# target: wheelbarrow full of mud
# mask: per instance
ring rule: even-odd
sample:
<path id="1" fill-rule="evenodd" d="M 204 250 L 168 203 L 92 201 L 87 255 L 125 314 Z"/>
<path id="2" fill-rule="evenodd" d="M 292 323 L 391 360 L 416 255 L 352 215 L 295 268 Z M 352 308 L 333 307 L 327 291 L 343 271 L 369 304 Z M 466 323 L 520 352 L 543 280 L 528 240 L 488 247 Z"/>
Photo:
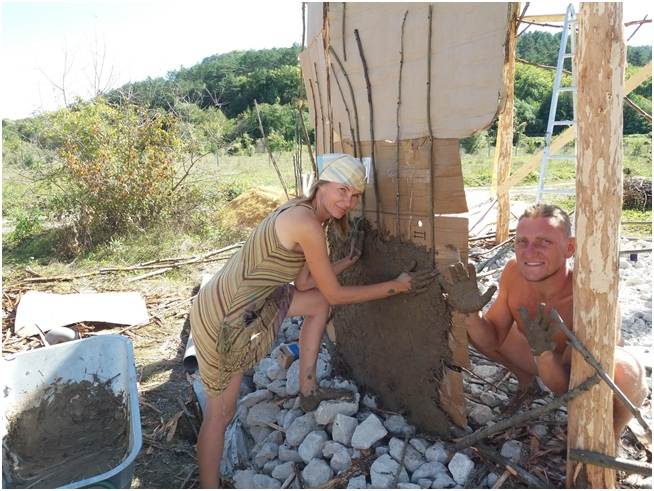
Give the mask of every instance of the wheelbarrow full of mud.
<path id="1" fill-rule="evenodd" d="M 133 477 L 135 460 L 142 444 L 142 437 L 132 342 L 124 336 L 108 334 L 68 342 L 6 356 L 2 361 L 3 393 L 4 398 L 2 464 L 3 488 L 129 488 Z"/>

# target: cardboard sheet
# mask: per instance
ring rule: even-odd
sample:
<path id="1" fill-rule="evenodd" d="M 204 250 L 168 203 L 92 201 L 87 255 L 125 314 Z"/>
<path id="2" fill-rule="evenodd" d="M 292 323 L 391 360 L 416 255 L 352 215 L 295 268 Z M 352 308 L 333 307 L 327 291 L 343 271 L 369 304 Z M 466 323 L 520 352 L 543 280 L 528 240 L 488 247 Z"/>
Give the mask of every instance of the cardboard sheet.
<path id="1" fill-rule="evenodd" d="M 300 56 L 312 121 L 317 121 L 316 133 L 319 153 L 330 151 L 329 145 L 335 138 L 356 141 L 406 140 L 431 135 L 437 138 L 460 138 L 469 136 L 489 126 L 496 116 L 505 88 L 501 82 L 509 15 L 509 2 L 405 2 L 335 2 L 331 3 L 309 2 L 308 7 L 308 47 Z"/>
<path id="2" fill-rule="evenodd" d="M 101 322 L 115 324 L 134 325 L 148 320 L 148 313 L 145 301 L 138 292 L 120 292 L 65 294 L 54 294 L 36 291 L 28 291 L 22 296 L 16 310 L 15 327 L 15 334 L 22 336 L 29 336 L 37 334 L 39 327 L 44 333 L 55 327 L 62 327 L 84 322 Z"/>

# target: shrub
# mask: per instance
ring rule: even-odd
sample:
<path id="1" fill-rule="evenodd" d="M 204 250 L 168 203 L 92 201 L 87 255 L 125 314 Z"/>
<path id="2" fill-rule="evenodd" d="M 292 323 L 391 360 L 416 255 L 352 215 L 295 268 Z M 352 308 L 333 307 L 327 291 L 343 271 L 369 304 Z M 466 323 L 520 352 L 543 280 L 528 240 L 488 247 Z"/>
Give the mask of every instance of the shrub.
<path id="1" fill-rule="evenodd" d="M 167 216 L 172 202 L 175 176 L 175 163 L 182 160 L 182 143 L 178 136 L 179 122 L 169 114 L 128 104 L 117 107 L 111 106 L 100 99 L 88 104 L 79 104 L 50 115 L 50 133 L 61 142 L 59 149 L 60 166 L 49 176 L 61 190 L 53 199 L 54 215 L 75 235 L 68 242 L 83 250 L 96 244 L 108 241 L 115 235 L 141 229 Z"/>

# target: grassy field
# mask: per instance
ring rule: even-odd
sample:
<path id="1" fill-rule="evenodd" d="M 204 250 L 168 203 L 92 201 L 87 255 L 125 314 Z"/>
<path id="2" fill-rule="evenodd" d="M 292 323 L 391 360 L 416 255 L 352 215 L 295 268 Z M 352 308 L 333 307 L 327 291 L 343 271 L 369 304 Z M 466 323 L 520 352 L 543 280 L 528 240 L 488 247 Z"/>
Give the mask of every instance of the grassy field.
<path id="1" fill-rule="evenodd" d="M 127 237 L 115 237 L 109 242 L 75 259 L 76 264 L 90 267 L 96 264 L 132 264 L 160 257 L 193 254 L 203 250 L 217 248 L 243 240 L 247 231 L 230 229 L 221 223 L 221 210 L 226 201 L 255 186 L 269 186 L 282 189 L 281 179 L 291 194 L 296 186 L 295 154 L 290 152 L 274 153 L 274 162 L 266 153 L 257 153 L 252 156 L 207 156 L 195 165 L 189 179 L 199 190 L 198 203 L 191 205 L 181 220 Z M 33 263 L 50 264 L 55 268 L 58 261 L 50 252 L 56 239 L 47 217 L 48 198 L 50 190 L 38 174 L 13 166 L 3 164 L 3 274 L 12 267 Z M 651 138 L 644 136 L 625 138 L 623 168 L 627 176 L 643 176 L 651 181 Z M 470 155 L 462 152 L 461 159 L 465 187 L 490 187 L 494 148 L 483 148 Z M 574 182 L 574 160 L 552 161 L 548 168 L 547 186 Z M 533 201 L 540 170 L 539 165 L 511 190 L 512 199 Z M 651 222 L 651 210 L 624 210 L 623 222 Z M 512 157 L 512 173 L 534 158 L 534 154 L 520 147 Z M 651 227 L 629 225 L 624 233 L 630 236 L 651 237 Z M 548 200 L 571 212 L 574 202 L 569 196 L 550 195 Z M 306 152 L 302 155 L 301 164 L 304 173 L 312 169 L 310 158 Z"/>

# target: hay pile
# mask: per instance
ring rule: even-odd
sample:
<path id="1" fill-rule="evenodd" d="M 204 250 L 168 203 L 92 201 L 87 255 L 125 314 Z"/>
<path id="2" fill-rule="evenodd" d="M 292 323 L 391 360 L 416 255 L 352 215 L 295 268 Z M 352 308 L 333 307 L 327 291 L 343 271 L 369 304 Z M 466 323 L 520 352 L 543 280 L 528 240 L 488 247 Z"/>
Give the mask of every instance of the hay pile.
<path id="1" fill-rule="evenodd" d="M 276 188 L 263 186 L 253 188 L 243 193 L 226 205 L 223 211 L 223 217 L 224 222 L 232 226 L 252 228 L 259 224 L 268 214 L 287 201 L 284 191 Z"/>

